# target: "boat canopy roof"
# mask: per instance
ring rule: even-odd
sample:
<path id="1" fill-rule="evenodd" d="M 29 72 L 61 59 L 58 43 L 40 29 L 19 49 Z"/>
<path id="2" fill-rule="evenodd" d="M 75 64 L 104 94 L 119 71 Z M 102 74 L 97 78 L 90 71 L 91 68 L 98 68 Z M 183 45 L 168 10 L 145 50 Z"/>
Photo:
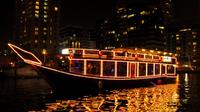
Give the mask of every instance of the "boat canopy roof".
<path id="1" fill-rule="evenodd" d="M 93 51 L 98 52 L 102 51 L 107 52 L 122 52 L 120 53 L 124 52 L 132 54 L 148 54 L 153 55 L 166 56 L 175 57 L 178 55 L 170 52 L 163 51 L 153 50 L 138 48 L 117 48 L 110 50 L 102 49 L 104 50 L 94 49 L 78 48 L 66 48 L 65 50 L 67 49 L 68 51 L 67 52 L 75 54 L 78 53 L 75 51 L 79 51 L 79 53 L 84 50 L 85 51 Z"/>

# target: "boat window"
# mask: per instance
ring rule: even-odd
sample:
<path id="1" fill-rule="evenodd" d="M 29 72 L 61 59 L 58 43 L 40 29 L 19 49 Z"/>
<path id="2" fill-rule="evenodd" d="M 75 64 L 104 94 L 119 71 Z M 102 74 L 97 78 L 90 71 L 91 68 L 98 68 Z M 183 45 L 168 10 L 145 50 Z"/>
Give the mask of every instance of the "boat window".
<path id="1" fill-rule="evenodd" d="M 174 69 L 173 65 L 167 65 L 167 74 L 173 74 L 174 73 Z"/>
<path id="2" fill-rule="evenodd" d="M 72 60 L 71 63 L 70 72 L 71 72 L 79 74 L 83 74 L 84 70 L 84 64 L 83 60 Z"/>
<path id="3" fill-rule="evenodd" d="M 136 76 L 135 72 L 136 72 L 135 66 L 137 65 L 135 63 L 131 63 L 130 68 L 131 70 L 130 75 L 131 77 L 135 77 Z"/>
<path id="4" fill-rule="evenodd" d="M 139 76 L 146 76 L 146 64 L 144 63 L 139 63 Z"/>
<path id="5" fill-rule="evenodd" d="M 100 75 L 100 61 L 87 61 L 87 65 L 86 70 L 87 70 L 87 74 L 98 75 Z"/>
<path id="6" fill-rule="evenodd" d="M 102 55 L 112 55 L 112 52 L 108 51 L 102 51 L 102 53 L 101 51 Z"/>
<path id="7" fill-rule="evenodd" d="M 160 74 L 160 64 L 155 64 L 155 74 L 158 75 Z"/>
<path id="8" fill-rule="evenodd" d="M 153 64 L 148 64 L 148 73 L 146 74 L 150 75 L 153 75 Z"/>
<path id="9" fill-rule="evenodd" d="M 159 56 L 153 56 L 153 59 L 159 59 Z"/>
<path id="10" fill-rule="evenodd" d="M 176 59 L 173 58 L 172 60 L 172 64 L 176 64 Z"/>
<path id="11" fill-rule="evenodd" d="M 82 54 L 83 52 L 83 50 L 75 50 L 75 54 Z"/>
<path id="12" fill-rule="evenodd" d="M 115 56 L 125 56 L 125 52 L 115 52 Z"/>
<path id="13" fill-rule="evenodd" d="M 109 58 L 112 58 L 113 54 L 113 52 L 109 51 L 102 51 L 102 53 L 101 51 L 102 55 L 106 55 L 108 59 Z"/>
<path id="14" fill-rule="evenodd" d="M 82 56 L 83 51 L 81 50 L 75 50 L 74 57 L 77 58 Z"/>
<path id="15" fill-rule="evenodd" d="M 165 65 L 162 65 L 162 71 L 161 69 L 163 75 L 164 73 L 165 75 Z"/>
<path id="16" fill-rule="evenodd" d="M 103 75 L 106 76 L 114 76 L 115 74 L 115 63 L 114 62 L 104 61 L 103 64 Z"/>
<path id="17" fill-rule="evenodd" d="M 152 55 L 145 55 L 145 58 L 148 59 L 152 59 Z"/>
<path id="18" fill-rule="evenodd" d="M 140 54 L 137 54 L 137 57 L 140 58 L 144 58 L 144 55 Z"/>
<path id="19" fill-rule="evenodd" d="M 99 51 L 95 50 L 85 50 L 85 54 L 99 54 Z"/>
<path id="20" fill-rule="evenodd" d="M 117 76 L 127 76 L 127 62 L 117 62 Z"/>

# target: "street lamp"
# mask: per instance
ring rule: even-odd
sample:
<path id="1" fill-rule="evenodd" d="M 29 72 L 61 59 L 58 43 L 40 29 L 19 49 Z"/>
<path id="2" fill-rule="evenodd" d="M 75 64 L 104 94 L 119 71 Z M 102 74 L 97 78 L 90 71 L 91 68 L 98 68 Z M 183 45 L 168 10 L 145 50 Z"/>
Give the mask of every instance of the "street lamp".
<path id="1" fill-rule="evenodd" d="M 45 49 L 42 50 L 43 58 L 43 62 L 45 63 L 46 62 L 46 58 L 47 50 Z"/>

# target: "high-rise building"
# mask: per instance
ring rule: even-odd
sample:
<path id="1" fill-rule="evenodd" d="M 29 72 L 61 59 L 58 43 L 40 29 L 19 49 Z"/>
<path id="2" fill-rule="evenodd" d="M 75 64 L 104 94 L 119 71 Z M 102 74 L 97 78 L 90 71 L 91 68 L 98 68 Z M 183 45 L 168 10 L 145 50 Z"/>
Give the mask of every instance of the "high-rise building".
<path id="1" fill-rule="evenodd" d="M 96 38 L 94 30 L 92 29 L 80 26 L 70 25 L 69 25 L 62 27 L 60 30 L 60 36 L 58 44 L 59 42 L 59 50 L 63 49 L 64 48 L 70 48 L 68 47 L 75 48 L 96 48 Z"/>
<path id="2" fill-rule="evenodd" d="M 143 0 L 136 0 L 132 1 L 120 1 L 117 5 L 115 9 L 113 11 L 112 16 L 107 19 L 104 20 L 100 26 L 99 31 L 102 32 L 99 36 L 102 42 L 100 43 L 105 43 L 107 44 L 101 46 L 102 48 L 113 47 L 135 47 L 152 49 L 159 50 L 165 50 L 166 40 L 166 29 L 167 25 L 172 19 L 173 15 L 172 11 L 173 9 L 171 0 L 153 0 L 149 1 Z"/>
<path id="3" fill-rule="evenodd" d="M 177 54 L 179 65 L 179 70 L 187 68 L 195 70 L 200 70 L 200 35 L 200 29 L 197 27 L 187 26 L 189 27 L 178 27 L 170 33 L 170 35 L 167 40 L 168 40 L 168 49 L 169 51 Z"/>
<path id="4" fill-rule="evenodd" d="M 52 49 L 54 49 L 56 44 L 56 38 L 58 38 L 59 30 L 58 31 L 59 25 L 59 17 L 60 7 L 59 0 L 16 0 L 16 16 L 15 31 L 14 35 L 16 43 L 16 44 L 20 45 L 20 46 L 38 53 L 42 53 L 44 50 L 50 53 L 52 53 L 49 51 L 56 51 Z"/>

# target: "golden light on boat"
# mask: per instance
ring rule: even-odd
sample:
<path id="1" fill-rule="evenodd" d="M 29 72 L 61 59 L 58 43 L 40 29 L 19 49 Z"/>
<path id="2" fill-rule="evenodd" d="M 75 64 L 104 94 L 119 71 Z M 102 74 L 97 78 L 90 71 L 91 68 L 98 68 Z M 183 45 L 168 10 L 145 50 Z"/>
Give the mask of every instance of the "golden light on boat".
<path id="1" fill-rule="evenodd" d="M 177 74 L 176 79 L 176 83 L 180 82 L 179 81 L 179 74 Z"/>
<path id="2" fill-rule="evenodd" d="M 43 55 L 46 55 L 47 54 L 47 50 L 45 49 L 43 49 L 42 52 Z"/>
<path id="3" fill-rule="evenodd" d="M 42 62 L 32 53 L 23 49 L 12 44 L 8 43 L 8 46 L 21 58 L 24 62 L 35 65 L 42 65 Z M 31 56 L 36 60 L 38 61 L 31 60 L 29 59 L 27 59 L 20 54 L 17 50 L 18 50 L 25 53 L 30 55 Z"/>
<path id="4" fill-rule="evenodd" d="M 155 50 L 150 50 L 151 53 L 155 52 L 153 51 Z"/>
<path id="5" fill-rule="evenodd" d="M 143 49 L 141 50 L 144 52 L 147 50 Z"/>

